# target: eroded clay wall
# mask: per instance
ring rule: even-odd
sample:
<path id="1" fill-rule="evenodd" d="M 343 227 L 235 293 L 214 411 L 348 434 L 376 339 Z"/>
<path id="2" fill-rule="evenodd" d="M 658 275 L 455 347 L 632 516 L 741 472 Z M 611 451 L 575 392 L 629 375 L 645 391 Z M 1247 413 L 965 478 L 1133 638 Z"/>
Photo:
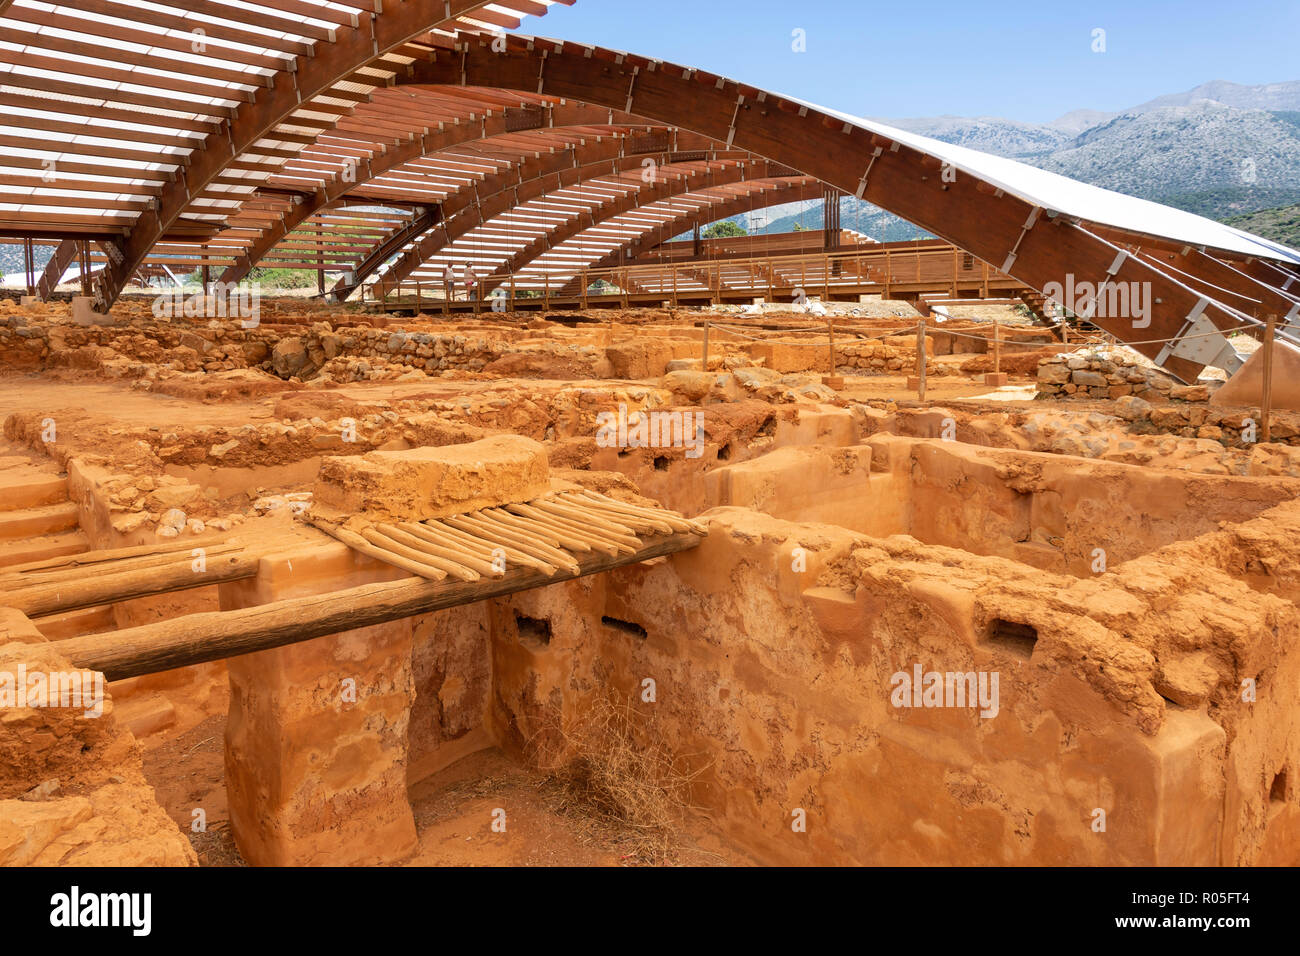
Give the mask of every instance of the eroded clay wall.
<path id="1" fill-rule="evenodd" d="M 874 539 L 835 527 L 792 524 L 738 509 L 711 511 L 712 534 L 693 552 L 500 602 L 493 614 L 494 724 L 519 754 L 560 720 L 575 720 L 603 693 L 641 700 L 646 677 L 655 681 L 654 718 L 697 776 L 692 799 L 734 839 L 764 859 L 801 863 L 932 864 L 1238 864 L 1298 857 L 1294 808 L 1270 796 L 1280 768 L 1296 766 L 1299 736 L 1286 688 L 1294 686 L 1300 625 L 1294 606 L 1199 565 L 1169 567 L 1163 554 L 1136 561 L 1101 579 L 1080 580 L 1010 562 L 901 539 Z M 983 717 L 974 707 L 894 707 L 894 674 L 921 671 L 999 674 L 998 712 Z M 549 629 L 544 644 L 519 631 L 516 615 Z M 1241 680 L 1257 678 L 1261 696 L 1253 704 L 1239 700 Z M 798 810 L 806 813 L 807 831 L 791 829 Z"/>
<path id="2" fill-rule="evenodd" d="M 856 447 L 785 447 L 757 459 L 715 469 L 705 477 L 707 505 L 747 507 L 789 520 L 827 522 L 870 535 L 908 534 L 924 542 L 1013 559 L 1037 567 L 1086 576 L 1174 542 L 1214 531 L 1223 523 L 1243 522 L 1289 498 L 1294 489 L 1271 479 L 1161 472 L 1116 463 L 1087 461 L 1050 454 L 989 449 L 954 441 L 916 439 L 878 433 Z"/>

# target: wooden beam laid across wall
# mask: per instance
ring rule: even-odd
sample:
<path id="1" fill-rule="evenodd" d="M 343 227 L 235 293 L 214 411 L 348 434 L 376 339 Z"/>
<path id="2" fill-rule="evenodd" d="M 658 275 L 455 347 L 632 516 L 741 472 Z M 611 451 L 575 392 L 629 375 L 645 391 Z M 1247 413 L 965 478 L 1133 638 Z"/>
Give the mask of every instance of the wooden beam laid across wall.
<path id="1" fill-rule="evenodd" d="M 539 571 L 517 567 L 510 569 L 503 578 L 485 578 L 471 582 L 454 580 L 432 581 L 414 577 L 235 610 L 194 614 L 142 626 L 59 641 L 51 646 L 78 667 L 103 672 L 110 681 L 236 656 L 519 592 L 613 569 L 694 548 L 702 539 L 698 533 L 678 533 L 644 537 L 644 546 L 629 554 L 606 555 L 595 551 L 578 556 L 579 573 L 563 569 L 549 576 Z"/>

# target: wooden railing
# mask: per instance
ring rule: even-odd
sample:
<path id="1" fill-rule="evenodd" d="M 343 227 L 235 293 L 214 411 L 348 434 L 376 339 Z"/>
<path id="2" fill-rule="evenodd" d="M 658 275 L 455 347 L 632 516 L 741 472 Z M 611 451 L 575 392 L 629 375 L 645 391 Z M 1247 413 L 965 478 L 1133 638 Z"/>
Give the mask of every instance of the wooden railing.
<path id="1" fill-rule="evenodd" d="M 521 301 L 548 307 L 555 301 L 584 307 L 590 302 L 688 301 L 762 298 L 773 301 L 837 297 L 868 294 L 916 296 L 925 292 L 991 298 L 1023 288 L 1021 283 L 952 246 L 931 241 L 874 247 L 860 246 L 844 251 L 636 264 L 558 274 L 534 271 L 483 277 L 469 290 L 461 283 L 415 278 L 398 283 L 377 282 L 362 289 L 362 301 L 444 311 L 465 306 L 490 307 L 492 298 L 504 298 L 508 309 Z"/>

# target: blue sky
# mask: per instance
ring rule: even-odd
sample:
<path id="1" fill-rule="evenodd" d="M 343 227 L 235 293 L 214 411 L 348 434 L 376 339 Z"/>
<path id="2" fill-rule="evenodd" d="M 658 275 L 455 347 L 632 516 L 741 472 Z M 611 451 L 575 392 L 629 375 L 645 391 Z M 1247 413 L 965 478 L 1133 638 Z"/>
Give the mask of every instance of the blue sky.
<path id="1" fill-rule="evenodd" d="M 1300 0 L 1204 0 L 1065 3 L 1060 0 L 887 3 L 861 0 L 579 0 L 571 8 L 556 6 L 543 18 L 528 18 L 524 28 L 548 36 L 607 46 L 694 66 L 854 114 L 881 117 L 951 115 L 994 115 L 1030 122 L 1045 122 L 1076 108 L 1118 110 L 1216 79 L 1252 84 L 1300 79 L 1296 53 L 1300 29 Z M 807 53 L 792 53 L 792 30 L 806 31 Z M 1094 29 L 1105 29 L 1106 52 L 1092 52 Z"/>

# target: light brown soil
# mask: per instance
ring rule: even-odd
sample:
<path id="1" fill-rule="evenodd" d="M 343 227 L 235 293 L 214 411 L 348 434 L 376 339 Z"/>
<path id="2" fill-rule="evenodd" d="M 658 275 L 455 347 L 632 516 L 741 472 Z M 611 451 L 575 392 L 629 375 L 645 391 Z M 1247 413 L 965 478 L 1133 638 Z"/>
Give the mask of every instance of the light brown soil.
<path id="1" fill-rule="evenodd" d="M 494 748 L 470 755 L 412 786 L 410 793 L 420 845 L 402 866 L 521 866 L 752 865 L 752 859 L 711 832 L 705 820 L 684 814 L 681 829 L 653 841 L 664 848 L 649 856 L 644 835 L 596 814 L 571 807 L 550 777 L 526 769 Z M 190 840 L 202 866 L 246 866 L 235 844 L 226 804 L 223 759 L 225 717 L 219 715 L 145 752 L 144 771 L 162 806 Z M 206 811 L 206 830 L 198 833 L 191 829 L 196 807 Z M 506 810 L 505 832 L 493 832 L 493 810 Z"/>
<path id="2" fill-rule="evenodd" d="M 704 821 L 686 815 L 681 830 L 655 839 L 664 849 L 649 853 L 644 835 L 599 815 L 568 807 L 557 783 L 546 776 L 523 769 L 495 748 L 465 758 L 412 787 L 411 796 L 419 838 L 419 849 L 403 866 L 608 866 L 663 865 L 718 866 L 751 865 L 753 860 L 711 832 Z M 492 832 L 494 810 L 505 810 L 505 832 Z"/>

